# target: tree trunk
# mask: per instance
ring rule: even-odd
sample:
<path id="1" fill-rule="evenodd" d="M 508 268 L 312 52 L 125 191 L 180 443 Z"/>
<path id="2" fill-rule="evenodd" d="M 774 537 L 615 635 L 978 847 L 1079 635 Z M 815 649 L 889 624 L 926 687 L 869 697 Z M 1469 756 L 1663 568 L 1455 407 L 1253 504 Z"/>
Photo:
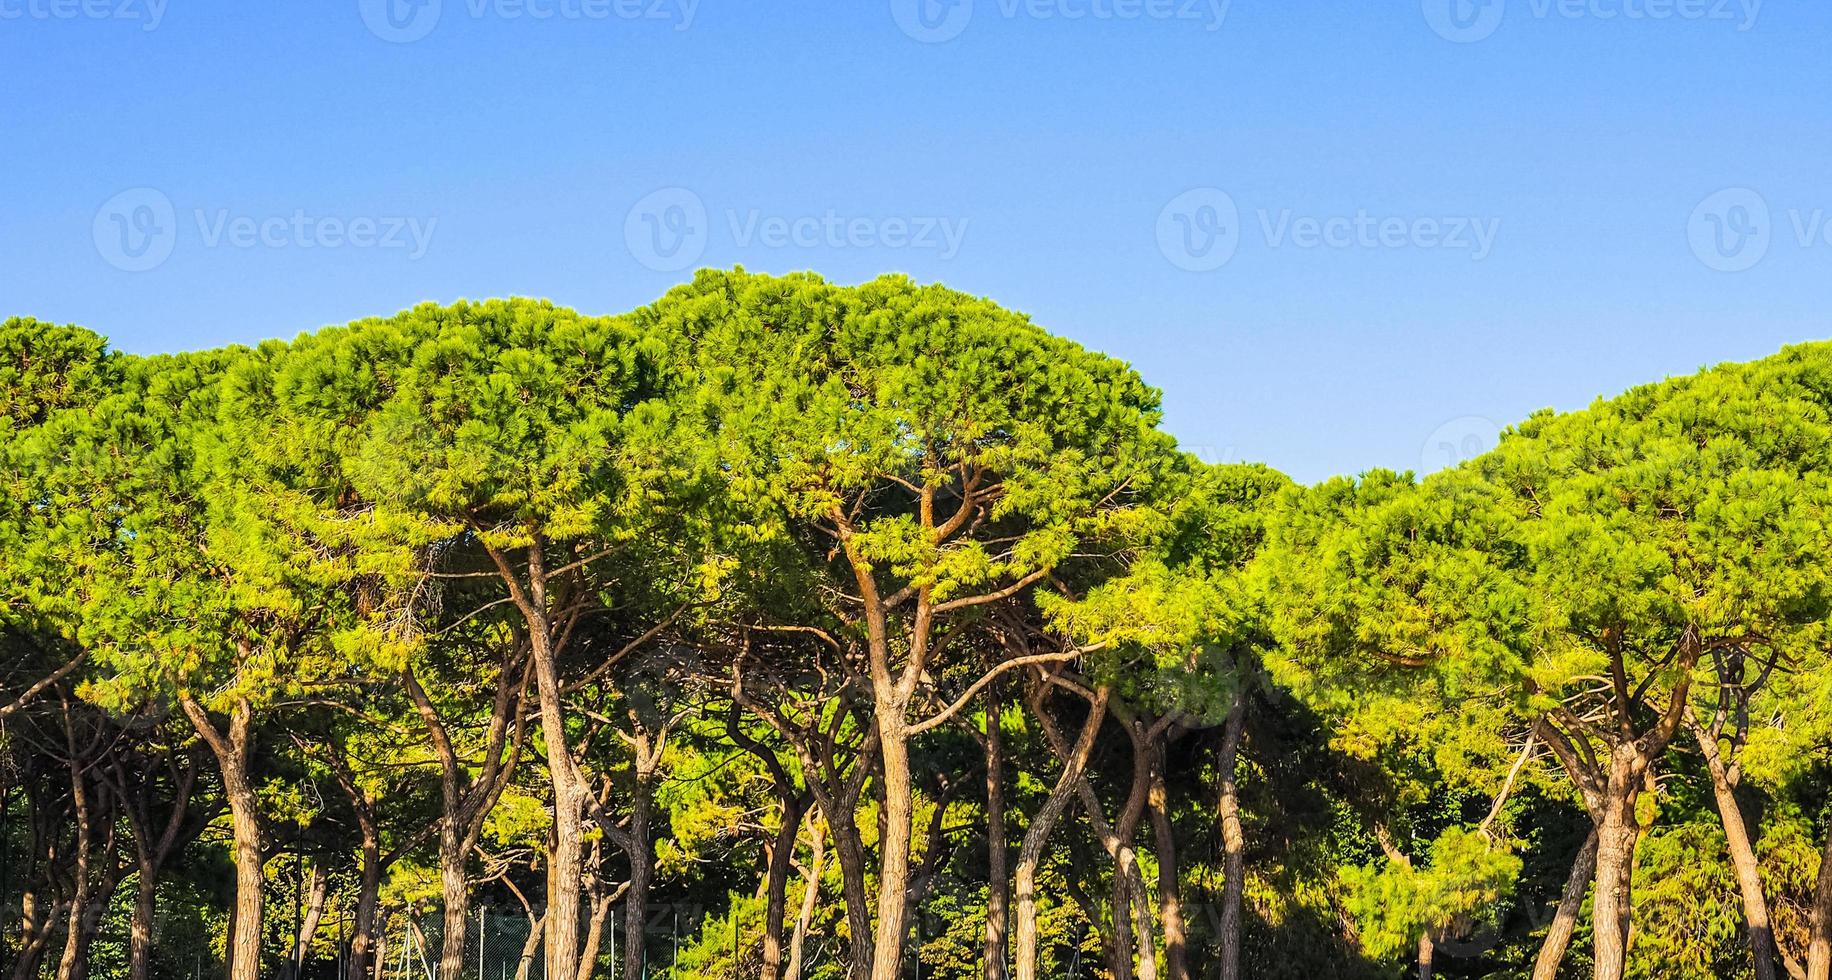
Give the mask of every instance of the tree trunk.
<path id="1" fill-rule="evenodd" d="M 80 936 L 78 957 L 71 974 L 71 980 L 87 980 L 91 967 L 91 954 L 102 924 L 119 882 L 119 875 L 105 877 L 100 888 L 92 890 L 89 908 L 79 921 Z"/>
<path id="2" fill-rule="evenodd" d="M 316 860 L 314 864 L 308 901 L 304 918 L 301 924 L 289 964 L 292 977 L 296 978 L 301 976 L 323 913 L 328 891 L 329 880 L 327 868 L 322 860 Z M 454 973 L 446 976 L 458 975 Z"/>
<path id="3" fill-rule="evenodd" d="M 1829 829 L 1817 880 L 1812 919 L 1809 950 L 1808 980 L 1832 980 L 1832 829 Z"/>
<path id="4" fill-rule="evenodd" d="M 1076 744 L 1064 760 L 1064 768 L 1057 783 L 1027 830 L 1021 845 L 1016 874 L 1016 980 L 1036 980 L 1038 935 L 1036 917 L 1035 876 L 1047 839 L 1080 786 L 1084 768 L 1106 714 L 1109 690 L 1102 688 L 1097 694 Z M 1037 711 L 1044 710 L 1040 700 Z"/>
<path id="5" fill-rule="evenodd" d="M 781 822 L 771 848 L 766 876 L 766 904 L 759 980 L 778 980 L 782 966 L 784 925 L 786 919 L 787 881 L 794 864 L 794 855 L 799 839 L 806 806 L 805 799 L 794 794 L 792 785 L 780 799 Z"/>
<path id="6" fill-rule="evenodd" d="M 528 676 L 523 668 L 520 687 L 514 683 L 516 657 L 507 655 L 498 670 L 495 696 L 489 719 L 482 771 L 472 779 L 459 757 L 445 722 L 410 665 L 402 669 L 401 678 L 427 732 L 441 766 L 441 818 L 439 826 L 439 860 L 442 896 L 442 937 L 440 975 L 457 978 L 463 969 L 466 932 L 469 919 L 467 856 L 477 841 L 482 825 L 518 760 L 525 730 L 521 717 L 521 703 Z M 503 747 L 513 729 L 513 747 L 505 760 Z M 358 791 L 353 785 L 346 785 L 345 790 L 354 797 Z"/>
<path id="7" fill-rule="evenodd" d="M 529 916 L 529 932 L 520 954 L 514 976 L 516 980 L 528 980 L 544 930 L 544 918 Z"/>
<path id="8" fill-rule="evenodd" d="M 1421 934 L 1418 944 L 1418 980 L 1432 980 L 1434 965 L 1435 943 L 1429 929 Z"/>
<path id="9" fill-rule="evenodd" d="M 225 955 L 229 980 L 260 980 L 264 907 L 263 886 L 262 824 L 257 795 L 248 772 L 252 710 L 246 698 L 238 698 L 232 709 L 227 734 L 218 731 L 201 705 L 186 692 L 179 696 L 181 706 L 217 760 L 232 818 L 233 861 L 236 869 L 236 886 L 229 938 Z"/>
<path id="10" fill-rule="evenodd" d="M 1132 914 L 1136 937 L 1137 959 L 1136 973 L 1140 980 L 1158 980 L 1153 920 L 1148 894 L 1137 861 L 1135 849 L 1128 844 L 1121 851 L 1118 866 L 1127 883 L 1127 892 L 1133 904 Z"/>
<path id="11" fill-rule="evenodd" d="M 1591 881 L 1595 874 L 1598 852 L 1598 835 L 1594 826 L 1573 864 L 1559 904 L 1537 957 L 1531 980 L 1555 980 L 1580 914 Z"/>
<path id="12" fill-rule="evenodd" d="M 851 812 L 830 813 L 822 810 L 832 835 L 835 853 L 840 867 L 842 896 L 851 938 L 851 978 L 870 977 L 873 952 L 870 903 L 866 874 L 867 858 L 862 839 Z"/>
<path id="13" fill-rule="evenodd" d="M 21 947 L 12 972 L 12 980 L 37 980 L 41 973 L 43 957 L 48 948 L 53 928 L 50 920 L 59 912 L 54 908 L 47 914 L 43 907 L 33 905 L 33 896 L 29 892 L 25 897 L 26 902 L 25 915 L 22 925 Z"/>
<path id="14" fill-rule="evenodd" d="M 811 849 L 810 862 L 804 874 L 804 888 L 801 905 L 790 945 L 788 962 L 782 980 L 800 980 L 805 942 L 818 902 L 821 879 L 825 862 L 825 834 L 819 826 L 810 824 Z"/>
<path id="15" fill-rule="evenodd" d="M 261 973 L 261 944 L 264 920 L 264 883 L 261 826 L 256 795 L 243 772 L 233 780 L 234 787 L 229 789 L 236 882 L 234 929 L 230 946 L 234 958 L 229 980 L 259 980 Z M 232 781 L 225 776 L 225 784 Z"/>
<path id="16" fill-rule="evenodd" d="M 1189 980 L 1186 950 L 1187 942 L 1181 904 L 1178 860 L 1174 826 L 1170 817 L 1163 745 L 1161 741 L 1153 748 L 1149 804 L 1158 874 L 1160 921 L 1163 932 L 1167 980 Z"/>
<path id="17" fill-rule="evenodd" d="M 371 821 L 361 821 L 361 863 L 359 889 L 350 944 L 350 966 L 347 976 L 359 979 L 368 976 L 371 958 L 379 949 L 376 936 L 377 912 L 382 872 L 382 861 L 377 829 Z"/>
<path id="18" fill-rule="evenodd" d="M 1000 719 L 1004 710 L 998 686 L 988 687 L 985 726 L 988 891 L 984 951 L 984 980 L 1006 980 L 1008 914 L 1010 882 L 1007 864 L 1008 846 L 1005 822 L 1004 761 Z"/>
<path id="19" fill-rule="evenodd" d="M 883 797 L 875 942 L 873 946 L 872 980 L 898 980 L 902 972 L 902 953 L 906 924 L 913 814 L 913 791 L 909 763 L 905 708 L 882 691 L 877 702 L 877 713 Z"/>
<path id="20" fill-rule="evenodd" d="M 1635 808 L 1646 766 L 1633 742 L 1616 746 L 1611 754 L 1610 771 L 1598 834 L 1598 858 L 1593 913 L 1595 980 L 1622 980 L 1628 947 L 1635 853 L 1640 831 Z"/>
<path id="21" fill-rule="evenodd" d="M 574 760 L 565 725 L 565 689 L 560 677 L 553 622 L 548 599 L 543 536 L 535 532 L 526 548 L 526 582 L 502 551 L 482 540 L 526 625 L 540 707 L 540 724 L 553 797 L 553 841 L 549 850 L 546 889 L 548 907 L 545 919 L 545 977 L 560 980 L 577 976 L 580 939 L 581 897 L 584 866 L 584 810 L 590 796 L 587 783 Z"/>
<path id="22" fill-rule="evenodd" d="M 1136 949 L 1131 892 L 1131 882 L 1118 855 L 1111 829 L 1107 827 L 1107 833 L 1100 835 L 1113 869 L 1112 887 L 1110 895 L 1112 931 L 1104 937 L 1109 948 L 1106 955 L 1114 980 L 1135 980 Z M 1096 816 L 1091 820 L 1102 820 Z"/>
<path id="23" fill-rule="evenodd" d="M 1133 779 L 1117 827 L 1108 821 L 1084 771 L 1074 788 L 1090 825 L 1113 869 L 1111 895 L 1112 930 L 1101 932 L 1104 957 L 1115 980 L 1131 980 L 1136 974 L 1148 980 L 1155 980 L 1156 970 L 1151 928 L 1152 916 L 1131 843 L 1146 806 L 1150 782 L 1148 762 L 1141 731 L 1130 716 L 1120 717 L 1134 752 Z M 1039 706 L 1038 723 L 1056 756 L 1066 760 L 1070 753 L 1059 732 Z"/>
<path id="24" fill-rule="evenodd" d="M 377 933 L 374 956 L 371 966 L 371 980 L 382 980 L 386 971 L 386 964 L 388 952 L 388 941 L 387 932 L 389 916 L 386 912 L 377 917 Z"/>
<path id="25" fill-rule="evenodd" d="M 1123 719 L 1132 751 L 1133 778 L 1126 803 L 1106 845 L 1116 868 L 1114 893 L 1116 913 L 1123 903 L 1130 902 L 1130 916 L 1137 952 L 1136 975 L 1142 980 L 1158 980 L 1154 930 L 1154 916 L 1135 847 L 1138 827 L 1148 807 L 1153 757 L 1151 738 L 1141 720 L 1129 715 Z M 1084 778 L 1081 783 L 1082 799 L 1091 816 L 1100 808 L 1090 782 Z M 1100 829 L 1100 821 L 1095 820 L 1096 830 Z"/>
<path id="26" fill-rule="evenodd" d="M 596 968 L 605 925 L 610 916 L 615 899 L 615 892 L 593 898 L 591 906 L 591 914 L 585 940 L 584 949 L 581 955 L 578 980 L 590 980 Z"/>
<path id="27" fill-rule="evenodd" d="M 142 860 L 138 863 L 135 902 L 130 927 L 129 980 L 150 980 L 150 961 L 156 917 L 157 873 L 150 860 Z"/>
<path id="28" fill-rule="evenodd" d="M 1694 721 L 1690 726 L 1706 761 L 1730 856 L 1743 902 L 1754 970 L 1757 980 L 1777 980 L 1775 961 L 1776 948 L 1769 911 L 1759 873 L 1759 865 L 1731 784 L 1731 778 L 1720 754 L 1716 736 Z"/>
<path id="29" fill-rule="evenodd" d="M 66 701 L 64 708 L 64 720 L 69 740 L 72 799 L 74 817 L 75 859 L 72 874 L 73 887 L 67 917 L 65 944 L 57 969 L 57 980 L 82 980 L 86 967 L 86 955 L 84 919 L 90 912 L 91 886 L 92 824 L 84 765 L 77 755 L 74 732 L 70 727 L 69 707 Z"/>
<path id="30" fill-rule="evenodd" d="M 650 814 L 653 798 L 653 788 L 649 775 L 638 772 L 630 818 L 624 847 L 629 863 L 629 886 L 626 894 L 625 915 L 625 943 L 623 961 L 623 977 L 627 980 L 641 980 L 646 951 L 644 939 L 653 862 L 653 849 L 650 839 Z"/>
<path id="31" fill-rule="evenodd" d="M 439 977 L 460 977 L 464 967 L 465 942 L 468 924 L 468 878 L 466 856 L 467 847 L 460 827 L 458 814 L 448 811 L 441 821 L 439 837 L 439 863 L 442 905 L 442 939 L 439 966 Z"/>
<path id="32" fill-rule="evenodd" d="M 547 886 L 548 909 L 544 919 L 545 939 L 544 961 L 546 977 L 576 977 L 579 941 L 580 889 L 583 866 L 583 828 L 579 803 L 570 787 L 562 792 L 556 785 L 555 820 L 552 845 L 548 855 Z"/>
<path id="33" fill-rule="evenodd" d="M 1241 820 L 1237 779 L 1238 757 L 1244 730 L 1246 704 L 1243 692 L 1237 692 L 1225 721 L 1218 763 L 1220 786 L 1218 809 L 1224 850 L 1224 887 L 1220 921 L 1220 980 L 1240 980 L 1241 924 L 1244 889 L 1244 834 Z"/>

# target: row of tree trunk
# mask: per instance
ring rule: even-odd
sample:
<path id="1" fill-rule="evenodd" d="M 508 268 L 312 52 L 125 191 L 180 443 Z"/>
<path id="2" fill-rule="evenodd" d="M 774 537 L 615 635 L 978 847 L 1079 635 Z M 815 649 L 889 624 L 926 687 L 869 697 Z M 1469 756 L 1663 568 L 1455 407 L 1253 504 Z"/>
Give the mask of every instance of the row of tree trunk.
<path id="1" fill-rule="evenodd" d="M 1015 875 L 1009 864 L 1003 744 L 995 721 L 1003 706 L 998 684 L 987 688 L 988 725 L 979 736 L 985 755 L 989 884 L 985 952 L 986 980 L 1005 980 L 1008 961 L 1020 980 L 1034 980 L 1037 967 L 1036 878 L 1052 833 L 1071 807 L 1079 805 L 1109 864 L 1112 887 L 1108 959 L 1117 977 L 1159 980 L 1157 942 L 1162 939 L 1165 980 L 1187 980 L 1189 968 L 1178 881 L 1176 843 L 1165 796 L 1163 745 L 1173 719 L 1136 717 L 1109 696 L 1056 673 L 1043 674 L 1032 708 L 1063 769 L 1019 847 Z M 67 811 L 74 834 L 34 829 L 37 858 L 64 867 L 65 890 L 31 886 L 22 897 L 21 954 L 12 976 L 35 977 L 61 934 L 58 980 L 82 980 L 101 912 L 129 874 L 136 879 L 129 973 L 137 980 L 148 976 L 159 874 L 218 812 L 190 807 L 199 769 L 170 754 L 160 759 L 170 772 L 162 797 L 144 771 L 117 758 L 73 766 Z M 781 824 L 768 850 L 762 980 L 794 978 L 818 887 L 818 868 L 796 867 L 804 827 L 823 856 L 829 836 L 842 865 L 849 916 L 868 915 L 865 850 L 851 821 L 869 767 L 868 751 L 803 791 L 772 750 L 742 736 L 734 702 L 734 739 L 766 762 L 777 787 Z M 1633 855 L 1642 830 L 1633 804 L 1649 778 L 1652 752 L 1627 741 L 1606 758 L 1595 828 L 1576 859 L 1534 969 L 1535 978 L 1555 976 L 1591 883 L 1595 882 L 1598 975 L 1620 970 L 1625 959 Z M 447 919 L 442 964 L 460 970 L 469 884 L 465 859 L 521 751 L 526 687 L 534 671 L 506 660 L 485 757 L 495 763 L 482 779 L 466 779 L 435 708 L 410 673 L 403 680 L 424 718 L 443 766 L 446 815 L 438 827 Z M 1822 864 L 1805 964 L 1777 945 L 1751 836 L 1736 800 L 1737 768 L 1719 752 L 1720 729 L 1687 717 L 1711 780 L 1745 914 L 1757 980 L 1827 980 L 1832 960 L 1832 852 Z M 194 699 L 182 697 L 179 704 L 217 760 L 230 816 L 237 877 L 228 955 L 232 978 L 258 976 L 264 906 L 262 820 L 248 768 L 252 714 L 245 701 L 233 706 L 220 727 Z M 615 898 L 625 897 L 626 935 L 640 934 L 646 911 L 650 808 L 661 756 L 661 736 L 639 746 L 632 818 L 608 835 L 632 857 L 633 879 L 613 894 L 593 884 L 597 855 L 579 861 L 590 907 L 574 906 L 575 976 L 588 980 L 598 937 Z M 1223 724 L 1217 759 L 1218 821 L 1225 859 L 1219 957 L 1223 980 L 1238 979 L 1244 844 L 1235 771 L 1245 725 L 1246 700 L 1237 697 Z M 359 820 L 362 882 L 351 952 L 360 976 L 377 947 L 377 893 L 384 869 L 400 852 L 384 856 L 374 806 L 341 764 L 333 766 Z M 1110 719 L 1122 726 L 1133 746 L 1134 779 L 1118 815 L 1105 813 L 1084 770 L 1095 739 Z M 1089 709 L 1072 743 L 1057 730 L 1044 697 L 1067 690 L 1084 698 Z M 1147 818 L 1159 873 L 1157 908 L 1151 908 L 1134 850 L 1137 834 Z M 73 760 L 96 755 L 63 702 L 65 749 Z M 808 882 L 791 941 L 787 883 L 797 869 Z M 308 923 L 315 925 L 329 883 L 324 868 L 314 867 Z M 641 975 L 641 943 L 624 947 L 624 975 Z M 608 796 L 581 803 L 580 814 L 605 821 Z M 311 939 L 307 928 L 286 961 L 296 975 Z M 542 920 L 551 963 L 558 930 L 550 913 Z M 1421 970 L 1430 968 L 1430 938 L 1421 937 Z M 804 819 L 818 808 L 824 827 Z"/>

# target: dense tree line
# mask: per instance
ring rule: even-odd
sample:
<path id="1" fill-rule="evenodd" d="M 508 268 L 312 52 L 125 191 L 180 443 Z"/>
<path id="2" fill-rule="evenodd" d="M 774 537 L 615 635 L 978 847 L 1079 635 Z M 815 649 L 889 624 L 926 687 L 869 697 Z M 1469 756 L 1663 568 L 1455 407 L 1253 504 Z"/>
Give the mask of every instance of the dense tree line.
<path id="1" fill-rule="evenodd" d="M 1058 338 L 988 301 L 892 277 L 857 286 L 712 270 L 630 315 L 594 318 L 532 300 L 430 306 L 249 348 L 130 357 L 88 331 L 18 318 L 0 327 L 0 947 L 9 977 L 306 977 L 379 977 L 390 935 L 426 930 L 442 977 L 467 977 L 476 906 L 518 910 L 530 926 L 520 977 L 637 977 L 659 968 L 710 980 L 1103 977 L 1113 980 L 1392 976 L 1827 978 L 1832 961 L 1832 860 L 1826 859 L 1832 717 L 1832 344 L 1643 387 L 1578 413 L 1530 417 L 1484 457 L 1423 479 L 1381 470 L 1303 488 L 1263 466 L 1200 463 L 1160 430 L 1159 395 L 1123 363 Z M 655 908 L 702 908 L 677 949 L 641 941 Z"/>

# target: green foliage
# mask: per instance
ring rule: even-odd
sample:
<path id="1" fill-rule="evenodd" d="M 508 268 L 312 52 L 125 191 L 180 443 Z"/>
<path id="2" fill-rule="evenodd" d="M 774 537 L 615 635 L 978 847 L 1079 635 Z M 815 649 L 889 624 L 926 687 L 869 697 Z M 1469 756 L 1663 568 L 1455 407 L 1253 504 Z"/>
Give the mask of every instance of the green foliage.
<path id="1" fill-rule="evenodd" d="M 1498 902 L 1507 896 L 1521 868 L 1521 859 L 1496 846 L 1482 834 L 1451 827 L 1431 843 L 1424 868 L 1389 860 L 1377 867 L 1348 866 L 1341 871 L 1348 905 L 1357 922 L 1363 947 L 1371 956 L 1385 959 L 1403 956 L 1414 948 L 1422 934 L 1438 939 L 1457 936 L 1493 918 Z"/>
<path id="2" fill-rule="evenodd" d="M 72 808 L 57 694 L 79 691 L 98 736 L 80 768 L 112 808 L 111 751 L 160 731 L 178 693 L 255 716 L 255 777 L 274 896 L 292 895 L 301 854 L 331 864 L 338 887 L 319 952 L 341 943 L 357 855 L 345 776 L 382 823 L 384 909 L 424 916 L 439 906 L 437 757 L 402 682 L 410 668 L 450 731 L 463 790 L 480 778 L 490 704 L 531 635 L 506 582 L 557 569 L 548 603 L 570 641 L 543 697 L 562 737 L 530 740 L 470 859 L 476 900 L 504 908 L 540 898 L 554 816 L 549 753 L 574 750 L 605 805 L 589 815 L 598 880 L 614 889 L 630 858 L 615 842 L 635 799 L 634 732 L 671 731 L 654 786 L 654 902 L 710 908 L 668 968 L 681 979 L 746 980 L 758 967 L 764 904 L 757 877 L 783 819 L 776 792 L 864 767 L 855 819 L 874 890 L 885 788 L 872 711 L 893 703 L 922 718 L 1026 643 L 1084 650 L 1063 677 L 1113 688 L 1119 723 L 1164 718 L 1165 815 L 1177 848 L 1196 975 L 1209 975 L 1216 923 L 1192 911 L 1222 894 L 1215 725 L 1249 704 L 1239 776 L 1247 841 L 1246 971 L 1253 977 L 1390 975 L 1424 936 L 1496 935 L 1494 950 L 1440 967 L 1521 976 L 1537 942 L 1532 915 L 1555 899 L 1584 824 L 1564 780 L 1520 745 L 1548 711 L 1589 710 L 1633 688 L 1616 721 L 1645 729 L 1662 697 L 1690 681 L 1699 713 L 1715 710 L 1724 656 L 1774 664 L 1731 737 L 1778 937 L 1797 954 L 1820 861 L 1832 727 L 1832 344 L 1642 387 L 1572 414 L 1534 414 L 1483 457 L 1426 478 L 1378 470 L 1302 488 L 1261 465 L 1204 466 L 1162 433 L 1159 397 L 1126 363 L 1080 347 L 985 299 L 892 275 L 859 285 L 712 270 L 627 316 L 593 317 L 528 298 L 430 305 L 258 346 L 161 357 L 123 356 L 88 331 L 17 318 L 0 325 L 0 705 L 80 650 L 83 670 L 8 722 L 0 742 L 9 859 L 58 837 L 20 873 L 62 889 Z M 1741 903 L 1698 765 L 1669 755 L 1645 799 L 1631 973 L 1739 977 L 1746 969 Z M 978 977 L 988 895 L 976 704 L 911 742 L 917 827 L 945 808 L 912 954 L 926 979 Z M 1039 873 L 1042 974 L 1102 977 L 1114 919 L 1111 862 L 1075 809 L 1058 826 Z M 219 817 L 162 880 L 155 976 L 207 973 L 222 947 L 227 828 Z M 1061 768 L 1034 725 L 1030 668 L 1001 676 L 1009 839 L 1015 845 Z M 839 980 L 852 937 L 830 842 L 808 940 L 806 980 Z M 1110 808 L 1131 787 L 1131 746 L 1116 722 L 1097 741 L 1088 783 Z M 89 975 L 122 976 L 127 889 L 110 895 Z M 897 667 L 928 655 L 894 699 L 879 700 L 873 653 Z M 734 662 L 779 715 L 734 709 Z M 123 861 L 132 828 L 112 809 L 95 839 Z M 1163 895 L 1146 819 L 1135 854 L 1155 900 Z M 792 922 L 813 848 L 804 833 L 787 891 Z M 1405 858 L 1383 858 L 1374 829 L 1399 829 Z M 1711 651 L 1686 671 L 1672 653 L 1689 636 Z M 795 725 L 815 734 L 812 762 L 786 739 Z M 7 880 L 0 905 L 22 909 L 21 885 Z M 270 945 L 284 944 L 287 922 L 269 917 Z M 862 612 L 875 589 L 885 621 Z"/>

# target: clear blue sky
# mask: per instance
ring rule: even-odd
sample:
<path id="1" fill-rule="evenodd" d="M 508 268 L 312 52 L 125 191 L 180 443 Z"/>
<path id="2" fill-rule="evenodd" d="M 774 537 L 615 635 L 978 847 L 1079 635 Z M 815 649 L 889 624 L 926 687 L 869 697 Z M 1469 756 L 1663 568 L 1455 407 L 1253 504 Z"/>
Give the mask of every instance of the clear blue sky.
<path id="1" fill-rule="evenodd" d="M 1822 0 L 970 0 L 442 0 L 0 0 L 4 181 L 0 185 L 0 312 L 87 325 L 134 352 L 186 349 L 279 336 L 435 299 L 522 294 L 602 313 L 638 306 L 689 275 L 677 263 L 817 271 L 845 283 L 893 270 L 996 298 L 1063 334 L 1131 361 L 1164 392 L 1171 430 L 1210 457 L 1264 460 L 1306 481 L 1376 466 L 1414 468 L 1484 438 L 1482 418 L 1505 424 L 1539 407 L 1574 408 L 1634 384 L 1832 333 L 1832 9 Z"/>

